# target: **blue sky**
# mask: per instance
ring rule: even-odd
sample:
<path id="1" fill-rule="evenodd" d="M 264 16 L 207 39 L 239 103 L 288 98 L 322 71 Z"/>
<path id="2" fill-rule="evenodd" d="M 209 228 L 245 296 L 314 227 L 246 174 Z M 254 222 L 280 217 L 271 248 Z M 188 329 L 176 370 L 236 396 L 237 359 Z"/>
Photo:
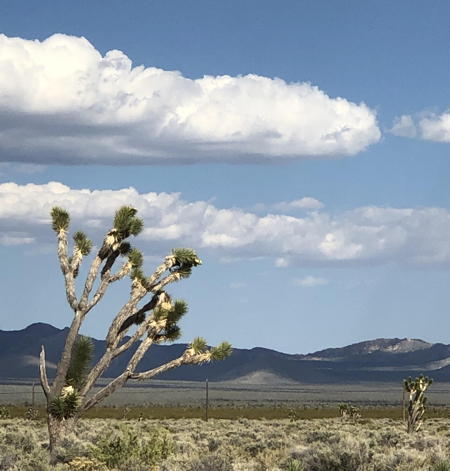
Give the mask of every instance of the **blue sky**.
<path id="1" fill-rule="evenodd" d="M 183 322 L 184 341 L 201 334 L 213 343 L 226 339 L 238 347 L 263 346 L 289 352 L 301 353 L 378 337 L 416 337 L 449 344 L 450 191 L 449 4 L 444 1 L 357 2 L 293 1 L 46 2 L 31 10 L 29 2 L 14 0 L 0 4 L 0 142 L 0 251 L 5 264 L 0 329 L 17 329 L 39 320 L 62 327 L 70 323 L 50 230 L 46 230 L 47 207 L 65 202 L 74 213 L 74 229 L 83 228 L 99 243 L 114 208 L 125 201 L 138 206 L 150 231 L 136 240 L 146 255 L 147 272 L 173 246 L 192 245 L 206 263 L 171 291 L 189 302 L 190 312 Z M 84 331 L 101 338 L 111 314 L 127 296 L 127 282 L 109 294 L 88 320 Z"/>

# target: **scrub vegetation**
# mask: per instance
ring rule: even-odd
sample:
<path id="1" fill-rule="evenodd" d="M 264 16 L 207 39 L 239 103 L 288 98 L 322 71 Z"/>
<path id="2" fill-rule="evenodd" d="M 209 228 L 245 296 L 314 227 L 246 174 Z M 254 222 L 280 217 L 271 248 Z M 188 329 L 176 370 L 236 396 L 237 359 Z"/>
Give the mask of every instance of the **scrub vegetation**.
<path id="1" fill-rule="evenodd" d="M 94 470 L 225 471 L 377 471 L 405 470 L 450 471 L 450 418 L 427 419 L 419 432 L 408 435 L 404 421 L 391 419 L 349 419 L 341 418 L 306 420 L 299 419 L 251 420 L 242 418 L 234 420 L 211 419 L 207 422 L 197 419 L 122 420 L 118 419 L 81 419 L 76 430 L 64 437 L 57 450 L 58 464 L 51 467 L 48 463 L 48 437 L 44 420 L 33 420 L 4 418 L 0 420 L 0 470 L 24 471 L 75 470 Z"/>

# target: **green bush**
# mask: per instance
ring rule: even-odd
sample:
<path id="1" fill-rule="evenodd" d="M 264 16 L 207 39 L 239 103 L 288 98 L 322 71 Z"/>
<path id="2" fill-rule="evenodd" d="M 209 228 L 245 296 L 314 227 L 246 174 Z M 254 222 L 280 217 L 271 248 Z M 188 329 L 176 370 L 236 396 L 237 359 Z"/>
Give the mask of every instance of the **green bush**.
<path id="1" fill-rule="evenodd" d="M 372 459 L 372 454 L 369 448 L 369 444 L 364 440 L 359 440 L 353 437 L 344 434 L 335 442 L 316 442 L 313 447 L 308 448 L 297 456 L 291 456 L 304 464 L 305 468 L 311 471 L 359 471 L 371 465 Z"/>
<path id="2" fill-rule="evenodd" d="M 431 469 L 431 471 L 450 471 L 450 461 L 448 460 L 439 460 Z"/>
<path id="3" fill-rule="evenodd" d="M 0 419 L 9 419 L 10 417 L 10 413 L 9 409 L 5 406 L 0 406 Z"/>
<path id="4" fill-rule="evenodd" d="M 25 413 L 25 418 L 28 420 L 37 420 L 39 417 L 39 411 L 36 409 L 31 407 L 27 409 Z"/>
<path id="5" fill-rule="evenodd" d="M 69 462 L 69 466 L 71 471 L 105 471 L 106 469 L 105 465 L 97 460 L 84 457 L 78 457 L 73 459 L 73 460 Z"/>
<path id="6" fill-rule="evenodd" d="M 168 457 L 173 451 L 173 442 L 166 430 L 157 428 L 150 431 L 141 436 L 136 430 L 132 430 L 125 425 L 121 425 L 118 429 L 107 436 L 100 439 L 92 449 L 91 456 L 99 461 L 104 463 L 109 468 L 130 469 L 134 469 L 138 466 L 144 466 L 148 467 L 159 463 Z"/>
<path id="7" fill-rule="evenodd" d="M 294 459 L 290 459 L 285 463 L 283 464 L 281 469 L 284 471 L 304 471 L 304 467 L 300 461 Z"/>

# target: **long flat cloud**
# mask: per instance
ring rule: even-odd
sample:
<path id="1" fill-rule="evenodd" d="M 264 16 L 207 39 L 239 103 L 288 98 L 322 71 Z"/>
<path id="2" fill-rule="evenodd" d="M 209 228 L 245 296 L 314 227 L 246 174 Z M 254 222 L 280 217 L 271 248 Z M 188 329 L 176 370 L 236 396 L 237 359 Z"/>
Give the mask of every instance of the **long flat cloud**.
<path id="1" fill-rule="evenodd" d="M 2 229 L 0 244 L 6 245 L 17 244 L 33 245 L 54 243 L 54 235 L 50 228 L 49 212 L 52 206 L 59 205 L 70 211 L 73 221 L 73 229 L 84 229 L 98 245 L 111 222 L 111 216 L 119 206 L 126 204 L 136 206 L 147 227 L 135 243 L 148 255 L 163 255 L 165 251 L 177 246 L 190 246 L 216 257 L 248 259 L 262 257 L 270 259 L 278 266 L 293 264 L 322 265 L 387 263 L 416 264 L 448 264 L 450 260 L 450 211 L 440 208 L 404 208 L 362 207 L 334 215 L 321 211 L 312 211 L 302 217 L 274 214 L 259 215 L 239 209 L 220 209 L 205 201 L 187 202 L 177 193 L 139 193 L 133 188 L 97 191 L 72 189 L 60 183 L 52 182 L 44 185 L 7 183 L 0 185 L 0 225 Z"/>
<path id="2" fill-rule="evenodd" d="M 375 112 L 363 103 L 355 104 L 343 98 L 331 98 L 318 88 L 308 83 L 292 83 L 256 75 L 236 76 L 206 76 L 195 80 L 184 77 L 179 72 L 141 66 L 133 67 L 130 59 L 122 51 L 112 50 L 102 56 L 86 38 L 56 34 L 41 42 L 0 36 L 0 161 L 18 161 L 44 164 L 55 163 L 132 164 L 214 162 L 256 162 L 281 159 L 312 158 L 354 155 L 381 139 Z"/>

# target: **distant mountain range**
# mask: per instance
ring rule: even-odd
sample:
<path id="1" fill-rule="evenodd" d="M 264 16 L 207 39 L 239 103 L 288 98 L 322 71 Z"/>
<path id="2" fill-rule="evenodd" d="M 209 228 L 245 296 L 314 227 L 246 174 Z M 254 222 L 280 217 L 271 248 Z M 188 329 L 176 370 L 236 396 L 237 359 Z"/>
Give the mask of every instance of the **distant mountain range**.
<path id="1" fill-rule="evenodd" d="M 423 373 L 439 381 L 450 381 L 450 345 L 429 343 L 418 339 L 400 339 L 396 338 L 366 341 L 340 348 L 331 348 L 305 355 L 287 354 L 264 348 L 234 349 L 232 356 L 224 361 L 198 366 L 183 366 L 158 377 L 158 379 L 189 380 L 240 381 L 244 383 L 286 383 L 291 381 L 306 383 L 344 383 L 364 381 L 399 381 L 408 376 L 415 376 Z M 47 360 L 47 369 L 50 377 L 54 372 L 68 329 L 60 329 L 44 323 L 35 323 L 22 330 L 14 331 L 0 331 L 0 380 L 4 382 L 8 379 L 38 378 L 38 358 L 41 344 L 45 345 Z M 180 355 L 186 347 L 183 343 L 171 345 L 156 345 L 151 348 L 140 364 L 139 371 L 151 369 Z M 104 377 L 114 377 L 122 371 L 132 352 L 117 358 L 106 373 Z M 94 339 L 96 358 L 101 355 L 105 347 L 104 341 Z"/>

